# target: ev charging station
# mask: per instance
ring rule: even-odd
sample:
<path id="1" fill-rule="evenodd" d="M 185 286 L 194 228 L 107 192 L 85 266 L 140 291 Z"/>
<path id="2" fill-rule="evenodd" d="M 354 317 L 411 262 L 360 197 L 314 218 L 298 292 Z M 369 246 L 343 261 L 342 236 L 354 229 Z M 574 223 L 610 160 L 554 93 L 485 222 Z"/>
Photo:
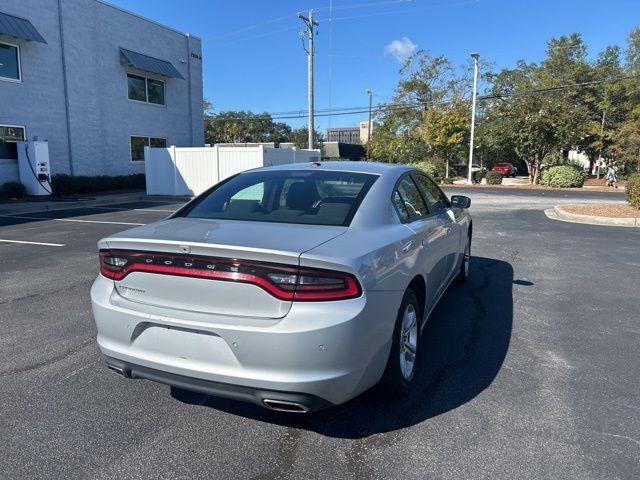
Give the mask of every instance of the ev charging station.
<path id="1" fill-rule="evenodd" d="M 49 159 L 49 150 L 47 141 L 34 140 L 32 141 L 24 141 L 18 142 L 18 165 L 20 182 L 24 184 L 28 195 L 35 196 L 51 195 L 52 192 L 51 183 Z"/>

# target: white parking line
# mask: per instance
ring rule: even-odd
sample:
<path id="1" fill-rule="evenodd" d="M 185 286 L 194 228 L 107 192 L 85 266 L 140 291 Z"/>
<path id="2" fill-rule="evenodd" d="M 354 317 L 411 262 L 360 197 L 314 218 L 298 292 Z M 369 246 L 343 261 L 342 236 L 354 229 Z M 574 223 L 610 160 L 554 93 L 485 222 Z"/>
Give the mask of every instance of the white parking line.
<path id="1" fill-rule="evenodd" d="M 92 207 L 87 208 L 104 209 L 110 210 L 129 211 L 154 212 L 158 212 L 175 213 L 177 210 L 160 209 L 156 209 L 148 208 L 150 209 L 138 208 L 133 208 L 135 209 L 127 208 L 116 207 L 100 206 L 96 206 Z"/>
<path id="2" fill-rule="evenodd" d="M 44 242 L 42 242 L 22 241 L 16 240 L 0 239 L 0 242 L 4 242 L 20 244 L 38 245 L 43 246 L 65 247 L 65 244 L 50 243 Z"/>
<path id="3" fill-rule="evenodd" d="M 110 221 L 84 220 L 77 219 L 59 218 L 35 217 L 28 216 L 6 215 L 1 215 L 0 218 L 28 219 L 31 220 L 47 220 L 51 221 L 74 222 L 83 223 L 106 224 L 122 225 L 137 226 L 141 226 L 146 224 L 144 223 L 120 222 Z"/>

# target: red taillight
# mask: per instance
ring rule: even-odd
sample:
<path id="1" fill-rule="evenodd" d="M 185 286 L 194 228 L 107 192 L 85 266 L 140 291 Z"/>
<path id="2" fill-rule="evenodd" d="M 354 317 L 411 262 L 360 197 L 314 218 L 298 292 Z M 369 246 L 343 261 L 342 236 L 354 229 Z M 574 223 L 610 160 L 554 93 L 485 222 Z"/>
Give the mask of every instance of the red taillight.
<path id="1" fill-rule="evenodd" d="M 246 283 L 258 286 L 280 300 L 310 301 L 323 301 L 340 300 L 358 297 L 362 293 L 359 283 L 353 275 L 347 273 L 268 263 L 164 253 L 114 250 L 100 250 L 100 271 L 103 276 L 115 280 L 123 280 L 129 273 L 140 272 Z"/>

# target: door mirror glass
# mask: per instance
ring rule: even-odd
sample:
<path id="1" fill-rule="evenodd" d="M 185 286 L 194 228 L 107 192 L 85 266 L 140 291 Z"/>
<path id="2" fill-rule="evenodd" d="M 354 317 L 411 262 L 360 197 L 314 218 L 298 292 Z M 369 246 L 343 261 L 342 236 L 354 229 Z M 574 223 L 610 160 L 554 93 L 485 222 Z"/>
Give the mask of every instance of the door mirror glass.
<path id="1" fill-rule="evenodd" d="M 455 195 L 451 197 L 451 203 L 453 207 L 456 207 L 465 209 L 469 208 L 471 204 L 471 200 L 469 197 L 460 195 Z"/>

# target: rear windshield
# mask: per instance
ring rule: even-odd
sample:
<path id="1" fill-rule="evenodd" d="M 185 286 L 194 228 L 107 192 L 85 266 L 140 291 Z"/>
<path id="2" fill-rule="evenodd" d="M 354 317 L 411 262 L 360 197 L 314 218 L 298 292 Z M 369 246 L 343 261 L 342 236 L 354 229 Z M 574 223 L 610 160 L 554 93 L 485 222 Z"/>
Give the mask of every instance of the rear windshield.
<path id="1" fill-rule="evenodd" d="M 220 219 L 298 224 L 348 226 L 369 189 L 376 179 L 378 175 L 334 171 L 300 170 L 246 171 L 227 180 L 205 193 L 176 215 L 191 218 Z"/>

